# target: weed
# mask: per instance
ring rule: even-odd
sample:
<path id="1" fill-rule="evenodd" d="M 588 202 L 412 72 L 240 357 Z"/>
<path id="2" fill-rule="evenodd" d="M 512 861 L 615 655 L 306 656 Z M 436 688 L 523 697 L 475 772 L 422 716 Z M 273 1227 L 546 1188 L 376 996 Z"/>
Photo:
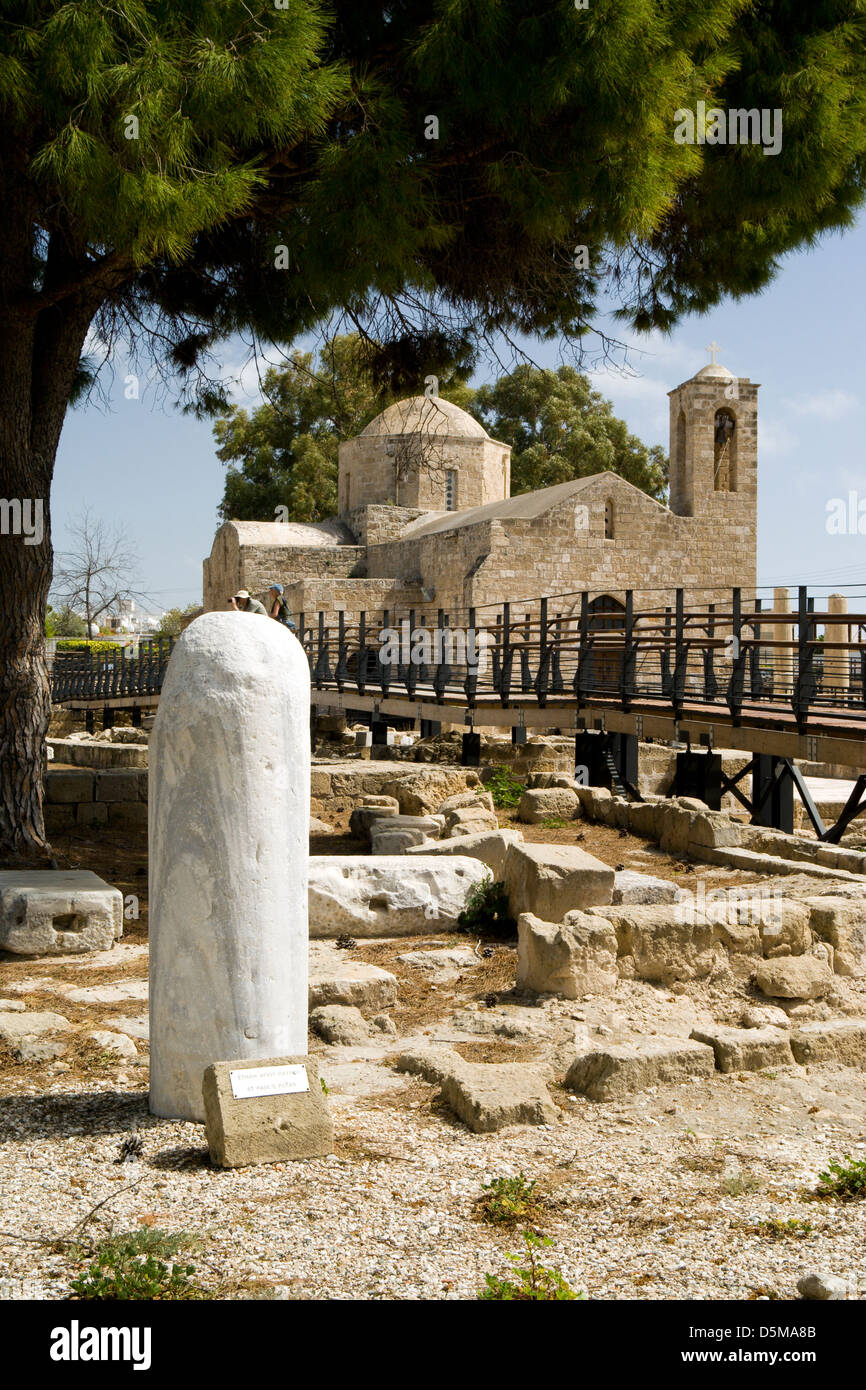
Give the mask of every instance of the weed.
<path id="1" fill-rule="evenodd" d="M 866 1160 L 852 1159 L 849 1154 L 844 1156 L 844 1165 L 835 1160 L 828 1165 L 828 1171 L 819 1174 L 819 1185 L 814 1195 L 823 1199 L 835 1199 L 847 1201 L 866 1198 Z"/>
<path id="2" fill-rule="evenodd" d="M 503 883 L 496 883 L 489 874 L 483 881 L 473 886 L 467 895 L 465 907 L 456 920 L 458 930 L 477 936 L 512 937 L 516 935 L 516 921 L 511 915 L 507 889 Z"/>
<path id="3" fill-rule="evenodd" d="M 494 1179 L 489 1183 L 483 1185 L 483 1195 L 478 1198 L 475 1204 L 477 1219 L 492 1224 L 511 1224 L 537 1220 L 542 1209 L 535 1193 L 536 1181 L 528 1180 L 522 1172 L 515 1177 L 508 1178 L 504 1177 Z"/>
<path id="4" fill-rule="evenodd" d="M 167 1263 L 182 1247 L 190 1245 L 192 1238 L 183 1233 L 172 1234 L 156 1229 L 143 1229 L 133 1232 L 127 1232 L 104 1240 L 95 1248 L 89 1268 L 71 1283 L 71 1298 L 83 1300 L 194 1300 L 206 1298 L 207 1294 L 190 1280 L 196 1268 L 190 1264 Z"/>
<path id="5" fill-rule="evenodd" d="M 518 806 L 525 789 L 524 784 L 514 776 L 513 772 L 507 767 L 503 767 L 496 770 L 485 782 L 485 789 L 491 793 L 494 805 L 498 809 L 512 809 Z"/>
<path id="6" fill-rule="evenodd" d="M 751 1174 L 738 1173 L 724 1180 L 723 1185 L 726 1194 L 733 1197 L 741 1196 L 758 1190 L 761 1185 L 760 1180 Z"/>
<path id="7" fill-rule="evenodd" d="M 585 1293 L 575 1291 L 567 1284 L 559 1270 L 541 1265 L 538 1260 L 538 1251 L 541 1247 L 552 1245 L 552 1240 L 527 1229 L 523 1234 L 526 1255 L 509 1255 L 517 1281 L 505 1279 L 489 1274 L 485 1275 L 485 1287 L 477 1294 L 480 1301 L 577 1301 L 586 1299 Z M 520 1265 L 521 1259 L 528 1259 L 528 1265 Z"/>
<path id="8" fill-rule="evenodd" d="M 800 1218 L 791 1218 L 785 1221 L 779 1218 L 771 1217 L 758 1222 L 753 1229 L 755 1234 L 763 1235 L 772 1238 L 783 1238 L 788 1237 L 804 1239 L 810 1237 L 813 1233 L 812 1224 L 807 1220 Z"/>
<path id="9" fill-rule="evenodd" d="M 564 820 L 558 817 L 547 817 L 541 823 L 541 828 L 548 830 L 556 830 L 564 828 L 567 824 Z"/>

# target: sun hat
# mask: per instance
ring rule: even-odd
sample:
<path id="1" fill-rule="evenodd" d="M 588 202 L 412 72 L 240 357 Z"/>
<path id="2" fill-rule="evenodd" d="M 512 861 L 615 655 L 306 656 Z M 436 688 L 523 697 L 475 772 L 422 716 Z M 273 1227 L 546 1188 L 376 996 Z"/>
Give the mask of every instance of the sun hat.
<path id="1" fill-rule="evenodd" d="M 272 589 L 282 596 L 284 590 L 281 584 L 275 582 L 271 582 L 267 588 Z"/>
<path id="2" fill-rule="evenodd" d="M 236 592 L 234 597 L 237 599 L 249 599 L 250 595 L 248 590 L 242 589 Z"/>

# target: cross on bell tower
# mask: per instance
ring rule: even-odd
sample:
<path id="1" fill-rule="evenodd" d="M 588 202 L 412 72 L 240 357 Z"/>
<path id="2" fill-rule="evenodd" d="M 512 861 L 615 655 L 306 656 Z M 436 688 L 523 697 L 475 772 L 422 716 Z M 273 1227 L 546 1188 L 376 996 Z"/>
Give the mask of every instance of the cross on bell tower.
<path id="1" fill-rule="evenodd" d="M 712 365 L 717 365 L 717 354 L 721 351 L 721 347 L 714 340 L 713 343 L 707 346 L 706 350 L 710 356 Z"/>

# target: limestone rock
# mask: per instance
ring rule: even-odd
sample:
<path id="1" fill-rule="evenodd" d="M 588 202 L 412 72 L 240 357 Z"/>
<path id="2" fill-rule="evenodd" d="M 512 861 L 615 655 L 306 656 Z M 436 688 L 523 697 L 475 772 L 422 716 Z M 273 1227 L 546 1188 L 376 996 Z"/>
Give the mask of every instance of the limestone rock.
<path id="1" fill-rule="evenodd" d="M 560 922 L 571 911 L 610 903 L 614 880 L 614 871 L 577 847 L 539 844 L 510 845 L 506 859 L 505 879 L 514 916 L 528 911 L 547 922 Z"/>
<path id="2" fill-rule="evenodd" d="M 851 978 L 860 979 L 866 977 L 866 907 L 862 898 L 855 900 L 834 896 L 810 898 L 805 905 L 810 909 L 811 930 L 834 948 L 834 968 L 836 973 Z"/>
<path id="3" fill-rule="evenodd" d="M 407 828 L 395 830 L 388 830 L 386 821 L 381 827 L 375 825 L 370 836 L 371 854 L 378 856 L 394 856 L 404 853 L 407 849 L 427 844 L 429 840 L 428 834 L 425 830 Z"/>
<path id="4" fill-rule="evenodd" d="M 206 1067 L 202 1085 L 207 1140 L 212 1162 L 222 1168 L 325 1156 L 333 1151 L 333 1129 L 326 1097 L 322 1089 L 317 1060 L 302 1054 L 257 1060 L 243 1059 L 222 1062 Z M 301 1064 L 307 1071 L 308 1090 L 293 1094 L 234 1097 L 230 1072 L 254 1068 L 276 1067 Z"/>
<path id="5" fill-rule="evenodd" d="M 53 1060 L 64 1054 L 67 1050 L 67 1044 L 56 1040 L 30 1037 L 21 1039 L 12 1049 L 13 1056 L 16 1061 L 23 1064 L 44 1062 Z"/>
<path id="6" fill-rule="evenodd" d="M 495 810 L 492 795 L 488 792 L 478 789 L 457 794 L 448 798 L 437 808 L 437 813 L 445 815 L 454 810 L 475 807 L 491 812 Z"/>
<path id="7" fill-rule="evenodd" d="M 314 937 L 335 937 L 347 933 L 355 937 L 395 937 L 454 930 L 470 889 L 489 876 L 480 860 L 461 856 L 446 857 L 420 854 L 416 856 L 312 856 L 309 861 L 310 936 Z"/>
<path id="8" fill-rule="evenodd" d="M 501 829 L 497 831 L 486 831 L 476 834 L 462 835 L 409 848 L 405 853 L 410 856 L 421 854 L 425 855 L 468 856 L 477 859 L 491 870 L 494 880 L 503 882 L 507 852 L 510 845 L 523 843 L 522 832 L 512 829 Z"/>
<path id="9" fill-rule="evenodd" d="M 498 820 L 495 812 L 479 805 L 453 808 L 445 814 L 444 837 L 452 837 L 477 834 L 498 830 Z"/>
<path id="10" fill-rule="evenodd" d="M 788 1030 L 791 1026 L 790 1020 L 786 1012 L 777 1006 L 769 1005 L 749 1006 L 744 1009 L 741 1021 L 744 1028 L 759 1029 L 769 1026 Z"/>
<path id="11" fill-rule="evenodd" d="M 310 836 L 315 837 L 329 835 L 333 834 L 333 828 L 325 822 L 315 817 L 311 817 L 310 822 Z"/>
<path id="12" fill-rule="evenodd" d="M 14 1046 L 25 1039 L 39 1038 L 53 1032 L 68 1032 L 72 1026 L 66 1018 L 54 1012 L 35 1012 L 5 1013 L 0 1016 L 0 1043 Z"/>
<path id="13" fill-rule="evenodd" d="M 580 814 L 580 801 L 572 788 L 550 787 L 524 791 L 517 809 L 517 819 L 524 823 L 537 824 L 552 818 L 570 821 Z"/>
<path id="14" fill-rule="evenodd" d="M 707 1044 L 713 1048 L 718 1069 L 725 1073 L 737 1071 L 756 1071 L 769 1067 L 793 1065 L 794 1060 L 789 1035 L 781 1029 L 770 1027 L 741 1029 L 714 1024 L 709 1027 L 700 1027 L 693 1029 L 690 1035 L 692 1039 Z"/>
<path id="15" fill-rule="evenodd" d="M 107 1030 L 97 1030 L 88 1034 L 89 1039 L 95 1043 L 104 1051 L 110 1052 L 127 1059 L 131 1060 L 137 1057 L 137 1051 L 134 1041 L 127 1035 Z"/>
<path id="16" fill-rule="evenodd" d="M 311 1010 L 326 1005 L 347 1005 L 370 1010 L 387 1008 L 397 1002 L 398 982 L 393 974 L 372 964 L 347 961 L 321 961 L 314 958 L 311 963 L 309 985 L 309 1006 Z"/>
<path id="17" fill-rule="evenodd" d="M 800 1278 L 797 1284 L 797 1289 L 804 1299 L 812 1301 L 840 1301 L 848 1299 L 850 1287 L 849 1282 L 843 1278 L 821 1272 L 809 1274 Z"/>
<path id="18" fill-rule="evenodd" d="M 834 1019 L 808 1023 L 796 1029 L 791 1036 L 791 1046 L 795 1060 L 802 1065 L 831 1061 L 858 1068 L 866 1068 L 866 1019 Z"/>
<path id="19" fill-rule="evenodd" d="M 349 826 L 351 835 L 356 838 L 364 838 L 371 833 L 373 826 L 384 820 L 395 817 L 399 814 L 399 803 L 395 797 L 365 796 L 362 803 L 351 812 Z"/>
<path id="20" fill-rule="evenodd" d="M 834 982 L 833 973 L 825 961 L 811 955 L 776 957 L 763 962 L 756 972 L 755 983 L 765 996 L 807 1000 L 816 999 L 829 992 L 833 987 Z"/>
<path id="21" fill-rule="evenodd" d="M 441 1093 L 443 1101 L 474 1133 L 490 1133 L 512 1124 L 552 1124 L 558 1119 L 559 1113 L 552 1101 L 544 1079 L 529 1067 L 518 1063 L 488 1064 L 465 1064 L 444 1078 Z"/>
<path id="22" fill-rule="evenodd" d="M 665 985 L 680 981 L 705 978 L 712 972 L 716 960 L 715 947 L 717 929 L 698 913 L 684 914 L 678 910 L 679 904 L 652 906 L 634 906 L 604 909 L 595 913 L 610 921 L 616 932 L 621 972 L 625 960 L 632 960 L 631 972 L 638 978 Z"/>
<path id="23" fill-rule="evenodd" d="M 463 792 L 478 781 L 477 773 L 471 773 L 466 770 L 443 768 L 426 768 L 410 775 L 390 780 L 382 788 L 382 792 L 398 799 L 401 813 L 412 815 L 428 815 L 436 810 L 447 797 Z"/>
<path id="24" fill-rule="evenodd" d="M 350 1046 L 364 1045 L 370 1038 L 370 1028 L 359 1009 L 353 1006 L 337 1005 L 329 1005 L 315 1008 L 310 1015 L 310 1025 L 316 1033 L 329 1043 Z"/>
<path id="25" fill-rule="evenodd" d="M 400 954 L 397 958 L 400 963 L 427 974 L 442 982 L 457 978 L 468 969 L 476 968 L 480 962 L 471 949 L 447 948 L 431 950 L 419 950 Z"/>
<path id="26" fill-rule="evenodd" d="M 679 891 L 676 885 L 670 881 L 631 870 L 616 871 L 612 897 L 612 905 L 653 905 L 675 903 Z"/>
<path id="27" fill-rule="evenodd" d="M 398 1031 L 396 1026 L 388 1014 L 384 1013 L 379 1013 L 373 1017 L 372 1024 L 374 1028 L 388 1036 L 396 1036 Z"/>
<path id="28" fill-rule="evenodd" d="M 0 999 L 0 1013 L 23 1012 L 26 1007 L 24 1001 L 5 999 Z"/>
<path id="29" fill-rule="evenodd" d="M 714 1049 L 697 1041 L 671 1037 L 655 1037 L 628 1044 L 607 1044 L 577 1056 L 566 1075 L 566 1087 L 599 1101 L 618 1100 L 651 1086 L 679 1082 L 693 1076 L 711 1076 L 715 1070 Z"/>
<path id="30" fill-rule="evenodd" d="M 0 949 L 21 955 L 72 954 L 109 949 L 123 932 L 123 898 L 120 892 L 89 871 L 69 870 L 0 870 Z"/>
<path id="31" fill-rule="evenodd" d="M 588 994 L 607 995 L 614 993 L 617 983 L 617 941 L 613 927 L 603 920 L 578 912 L 570 912 L 563 923 L 556 924 L 540 920 L 528 912 L 518 918 L 518 950 L 517 983 L 519 988 L 562 995 L 567 998 L 578 999 Z"/>

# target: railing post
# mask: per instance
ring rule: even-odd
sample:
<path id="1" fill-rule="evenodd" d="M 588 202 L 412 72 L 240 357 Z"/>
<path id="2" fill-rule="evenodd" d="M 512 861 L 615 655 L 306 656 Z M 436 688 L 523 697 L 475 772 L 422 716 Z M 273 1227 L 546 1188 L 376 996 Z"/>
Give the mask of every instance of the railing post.
<path id="1" fill-rule="evenodd" d="M 633 590 L 626 590 L 625 614 L 624 647 L 622 658 L 620 694 L 623 710 L 628 712 L 634 695 L 637 647 L 634 641 L 634 615 Z"/>
<path id="2" fill-rule="evenodd" d="M 733 667 L 727 691 L 727 701 L 734 726 L 739 726 L 742 710 L 745 668 L 745 654 L 742 649 L 742 619 L 741 588 L 735 588 L 732 592 L 732 611 Z"/>
<path id="3" fill-rule="evenodd" d="M 798 594 L 798 669 L 794 689 L 792 705 L 798 726 L 802 731 L 807 721 L 810 705 L 813 701 L 816 689 L 816 678 L 814 670 L 815 653 L 812 644 L 814 621 L 806 586 L 800 586 Z"/>
<path id="4" fill-rule="evenodd" d="M 479 647 L 476 630 L 476 611 L 475 607 L 470 607 L 468 615 L 469 628 L 466 643 L 466 670 L 464 682 L 464 687 L 469 707 L 474 709 L 476 698 L 478 675 L 478 669 Z"/>
<path id="5" fill-rule="evenodd" d="M 551 649 L 548 642 L 548 601 L 546 597 L 540 600 L 539 623 L 539 662 L 535 686 L 539 707 L 545 708 L 550 681 Z"/>

